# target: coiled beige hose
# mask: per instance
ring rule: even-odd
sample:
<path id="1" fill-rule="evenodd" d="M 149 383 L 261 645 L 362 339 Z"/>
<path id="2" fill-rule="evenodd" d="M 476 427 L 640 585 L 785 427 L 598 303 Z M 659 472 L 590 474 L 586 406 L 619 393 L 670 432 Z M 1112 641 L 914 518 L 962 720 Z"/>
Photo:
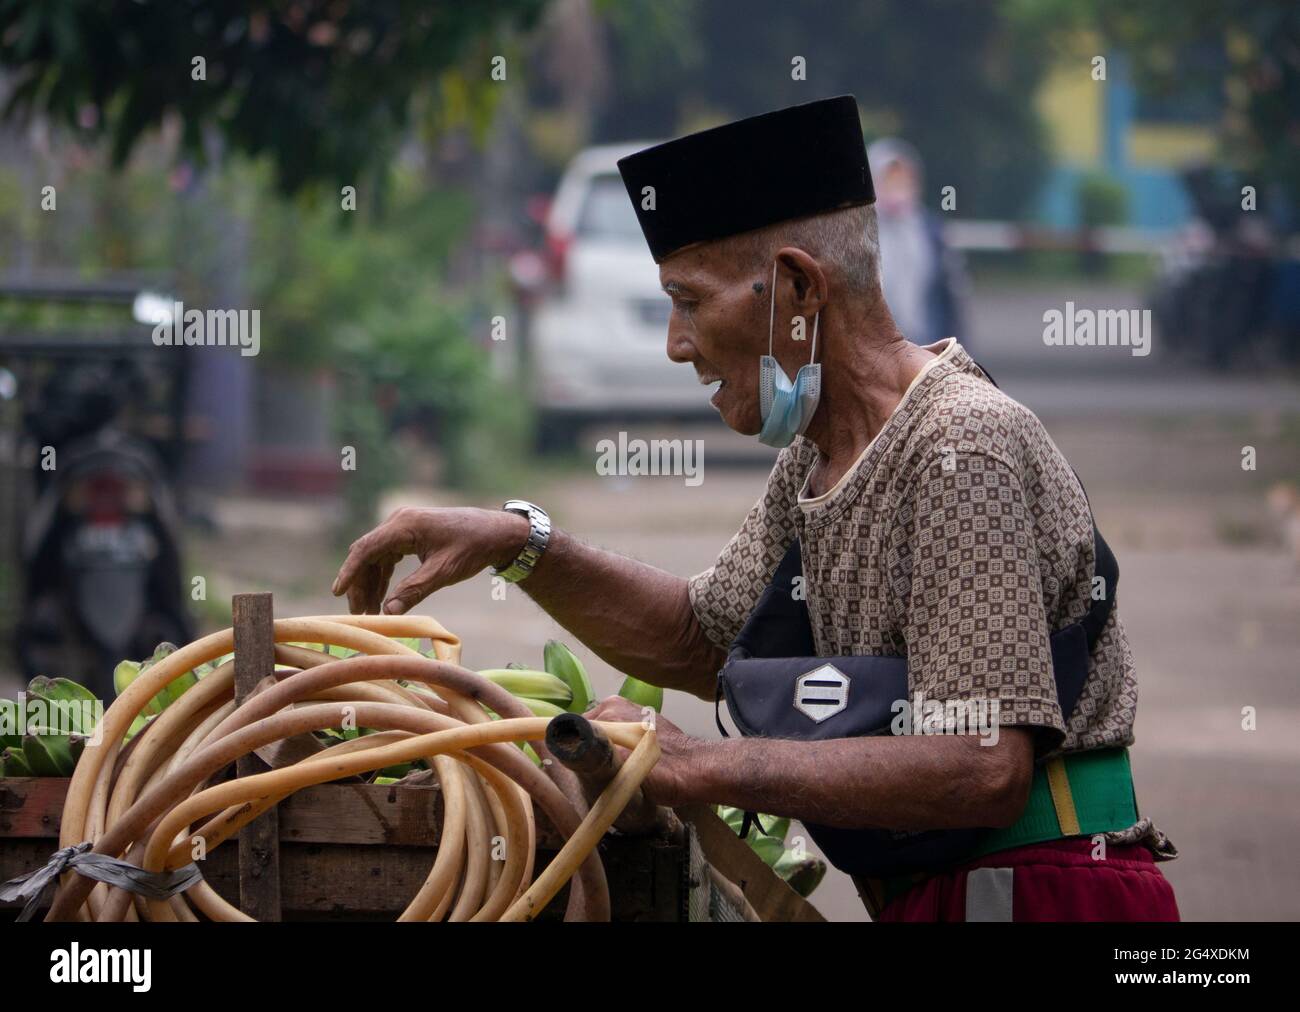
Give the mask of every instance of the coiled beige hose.
<path id="1" fill-rule="evenodd" d="M 276 663 L 286 665 L 236 708 L 232 660 L 200 679 L 123 747 L 123 738 L 135 718 L 170 681 L 233 650 L 233 630 L 220 631 L 181 648 L 141 673 L 104 714 L 100 744 L 88 744 L 75 769 L 62 815 L 60 847 L 91 841 L 94 852 L 122 857 L 155 872 L 201 859 L 262 813 L 301 788 L 418 759 L 429 759 L 443 791 L 443 821 L 434 865 L 400 920 L 530 920 L 572 879 L 565 919 L 609 919 L 608 887 L 595 847 L 660 756 L 655 732 L 637 723 L 599 723 L 610 740 L 631 750 L 631 755 L 589 811 L 574 775 L 551 759 L 543 743 L 549 718 L 536 717 L 509 692 L 458 664 L 460 642 L 432 619 L 413 616 L 339 616 L 276 620 Z M 45 919 L 54 920 L 250 920 L 203 881 L 168 900 L 152 901 L 69 871 Z M 279 769 L 213 784 L 212 779 L 241 756 L 275 742 L 325 728 L 362 725 L 377 732 L 345 741 Z M 543 811 L 567 843 L 534 881 L 535 807 Z M 389 637 L 429 637 L 437 660 L 427 658 Z M 360 651 L 346 659 L 291 644 L 322 643 Z M 530 742 L 544 763 L 540 769 L 513 743 Z M 504 860 L 492 860 L 494 838 L 504 840 Z"/>

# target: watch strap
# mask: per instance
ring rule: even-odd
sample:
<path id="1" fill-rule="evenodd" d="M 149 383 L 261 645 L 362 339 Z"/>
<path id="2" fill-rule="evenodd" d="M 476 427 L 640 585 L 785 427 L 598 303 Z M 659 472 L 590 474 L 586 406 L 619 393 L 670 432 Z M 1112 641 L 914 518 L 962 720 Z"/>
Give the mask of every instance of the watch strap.
<path id="1" fill-rule="evenodd" d="M 542 508 L 524 500 L 508 500 L 501 509 L 527 517 L 530 525 L 529 535 L 522 549 L 513 561 L 505 567 L 493 567 L 493 574 L 511 583 L 519 582 L 530 575 L 548 545 L 551 531 L 550 517 Z"/>

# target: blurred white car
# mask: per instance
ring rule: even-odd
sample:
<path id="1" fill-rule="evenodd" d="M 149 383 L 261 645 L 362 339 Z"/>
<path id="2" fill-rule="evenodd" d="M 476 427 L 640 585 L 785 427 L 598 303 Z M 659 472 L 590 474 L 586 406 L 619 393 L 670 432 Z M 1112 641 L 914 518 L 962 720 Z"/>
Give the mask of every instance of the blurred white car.
<path id="1" fill-rule="evenodd" d="M 673 419 L 718 417 L 690 365 L 670 362 L 665 349 L 671 302 L 660 286 L 657 267 L 648 250 L 615 162 L 650 143 L 593 147 L 579 154 L 565 171 L 546 219 L 546 243 L 552 281 L 534 311 L 529 336 L 530 371 L 543 444 L 564 445 L 587 422 L 614 419 Z"/>

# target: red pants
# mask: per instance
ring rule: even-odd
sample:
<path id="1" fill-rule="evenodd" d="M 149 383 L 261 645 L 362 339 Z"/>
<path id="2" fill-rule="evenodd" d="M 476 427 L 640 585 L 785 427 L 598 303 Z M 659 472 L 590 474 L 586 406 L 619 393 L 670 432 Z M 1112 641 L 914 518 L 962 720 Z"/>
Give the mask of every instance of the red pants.
<path id="1" fill-rule="evenodd" d="M 1107 848 L 1106 860 L 1093 860 L 1090 839 L 1067 839 L 1016 848 L 992 854 L 927 879 L 885 905 L 878 920 L 888 922 L 992 920 L 1013 921 L 1178 921 L 1180 917 L 1173 891 L 1147 848 L 1139 845 Z"/>

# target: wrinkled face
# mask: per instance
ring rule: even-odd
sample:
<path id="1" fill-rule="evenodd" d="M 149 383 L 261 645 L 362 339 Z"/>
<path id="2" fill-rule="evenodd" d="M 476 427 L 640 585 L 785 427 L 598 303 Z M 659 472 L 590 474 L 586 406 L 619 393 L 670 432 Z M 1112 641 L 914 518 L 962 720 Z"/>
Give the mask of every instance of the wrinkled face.
<path id="1" fill-rule="evenodd" d="M 660 265 L 661 285 L 674 302 L 667 335 L 667 354 L 672 361 L 691 364 L 703 384 L 716 386 L 711 401 L 729 427 L 748 436 L 760 432 L 761 424 L 758 391 L 759 358 L 768 351 L 768 340 L 771 274 L 752 270 L 738 271 L 723 244 L 712 243 L 675 253 Z"/>

